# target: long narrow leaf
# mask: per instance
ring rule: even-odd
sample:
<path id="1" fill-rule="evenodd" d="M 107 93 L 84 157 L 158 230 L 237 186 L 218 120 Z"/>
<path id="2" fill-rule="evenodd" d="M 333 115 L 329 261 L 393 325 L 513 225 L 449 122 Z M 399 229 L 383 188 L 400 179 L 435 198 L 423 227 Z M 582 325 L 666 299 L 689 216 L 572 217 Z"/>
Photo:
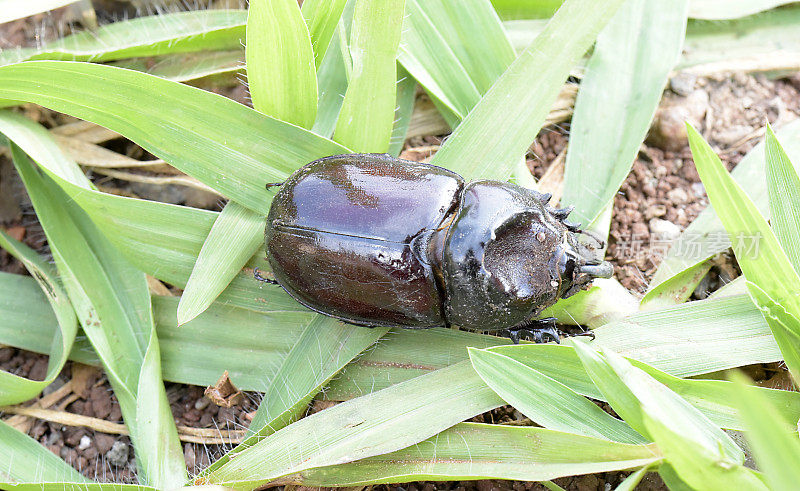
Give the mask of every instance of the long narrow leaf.
<path id="1" fill-rule="evenodd" d="M 772 227 L 781 246 L 797 273 L 800 274 L 800 177 L 776 137 L 771 127 L 767 125 L 765 145 L 767 182 Z"/>
<path id="2" fill-rule="evenodd" d="M 160 373 L 160 358 L 148 291 L 144 274 L 137 271 L 119 255 L 85 215 L 52 180 L 40 174 L 18 147 L 12 145 L 14 163 L 24 182 L 46 234 L 65 287 L 84 330 L 103 361 L 106 372 L 118 398 L 123 415 L 130 429 L 143 479 L 160 487 L 181 485 L 186 479 L 185 463 Z"/>
<path id="3" fill-rule="evenodd" d="M 264 189 L 264 183 L 284 180 L 296 168 L 319 157 L 348 152 L 346 148 L 298 127 L 278 121 L 221 96 L 133 71 L 93 64 L 64 62 L 36 61 L 0 67 L 0 98 L 33 102 L 107 127 L 133 140 L 152 153 L 248 208 L 266 215 L 269 204 L 269 196 Z"/>
<path id="4" fill-rule="evenodd" d="M 345 463 L 401 449 L 422 441 L 467 418 L 501 405 L 502 401 L 482 381 L 466 361 L 447 368 L 341 404 L 327 410 L 316 413 L 280 430 L 252 447 L 235 454 L 227 464 L 195 480 L 196 483 L 210 483 L 239 488 L 252 488 L 279 478 L 316 467 Z"/>
<path id="5" fill-rule="evenodd" d="M 678 61 L 686 28 L 686 15 L 688 0 L 667 3 L 636 0 L 629 2 L 617 13 L 600 34 L 580 85 L 571 126 L 569 146 L 566 159 L 563 203 L 576 206 L 572 218 L 586 224 L 592 223 L 615 195 L 628 174 L 641 144 L 649 129 L 651 121 L 660 100 L 669 73 Z"/>
<path id="6" fill-rule="evenodd" d="M 329 46 L 333 37 L 340 18 L 348 0 L 309 0 L 303 2 L 301 11 L 307 25 L 313 49 L 316 69 L 319 69 L 326 55 Z"/>
<path id="7" fill-rule="evenodd" d="M 559 382 L 505 355 L 489 350 L 481 350 L 469 349 L 471 363 L 481 377 L 497 394 L 532 420 L 545 428 L 626 443 L 643 443 L 647 441 L 623 422 L 611 416 L 596 405 Z"/>
<path id="8" fill-rule="evenodd" d="M 393 126 L 396 97 L 396 60 L 405 0 L 387 0 L 380 2 L 356 0 L 349 50 L 353 65 L 353 75 L 350 80 L 336 126 L 334 139 L 358 152 L 384 152 L 388 150 Z"/>
<path id="9" fill-rule="evenodd" d="M 600 472 L 615 469 L 630 469 L 657 461 L 659 457 L 655 446 L 623 444 L 539 428 L 461 423 L 431 438 L 406 449 L 346 464 L 310 469 L 283 481 L 310 486 L 357 485 L 404 482 L 423 480 L 463 480 L 492 478 L 540 481 L 578 474 Z"/>
<path id="10" fill-rule="evenodd" d="M 676 291 L 680 289 L 687 278 L 682 272 L 731 247 L 731 243 L 715 209 L 709 205 L 684 231 L 671 248 L 656 272 L 642 303 L 646 304 L 652 298 L 659 295 L 659 291 L 665 289 Z M 765 146 L 761 142 L 748 153 L 730 174 L 753 201 L 759 211 L 765 215 L 769 212 L 768 197 L 765 170 Z M 784 149 L 793 163 L 800 163 L 800 121 L 795 121 L 787 124 L 778 130 L 777 134 L 785 144 Z"/>
<path id="11" fill-rule="evenodd" d="M 785 360 L 795 380 L 800 380 L 800 303 L 800 277 L 783 251 L 772 229 L 753 203 L 730 175 L 710 147 L 694 129 L 688 126 L 689 140 L 696 166 L 705 186 L 711 202 L 718 209 L 718 214 L 734 244 L 734 252 L 741 267 L 756 305 L 763 310 L 766 319 L 775 336 Z"/>
<path id="12" fill-rule="evenodd" d="M 262 113 L 310 129 L 316 117 L 317 101 L 317 82 L 313 52 L 309 32 L 295 0 L 257 0 L 250 3 L 248 18 L 246 53 L 248 82 L 254 108 Z"/>
<path id="13" fill-rule="evenodd" d="M 47 372 L 43 381 L 29 380 L 4 371 L 0 371 L 0 405 L 8 405 L 23 402 L 36 396 L 58 376 L 65 364 L 73 346 L 78 327 L 77 318 L 67 295 L 57 280 L 56 271 L 27 246 L 9 236 L 0 229 L 0 246 L 19 260 L 37 281 L 55 315 L 59 329 L 55 333 L 49 358 Z"/>
<path id="14" fill-rule="evenodd" d="M 624 1 L 616 0 L 601 3 L 583 0 L 567 0 L 536 39 L 513 63 L 472 110 L 432 159 L 432 163 L 451 169 L 469 178 L 487 178 L 507 179 L 517 161 L 525 152 L 541 128 L 549 109 L 573 65 L 587 50 L 599 32 L 615 13 Z M 518 83 L 521 79 L 530 83 Z"/>
<path id="15" fill-rule="evenodd" d="M 797 422 L 786 420 L 773 405 L 752 387 L 746 377 L 735 372 L 731 377 L 737 389 L 731 394 L 735 397 L 742 418 L 746 423 L 747 429 L 746 438 L 753 445 L 754 457 L 760 469 L 764 471 L 766 478 L 772 489 L 792 489 L 800 480 L 800 470 L 795 464 L 800 458 L 800 442 L 797 437 Z"/>
<path id="16" fill-rule="evenodd" d="M 0 55 L 0 65 L 29 60 L 43 60 L 89 61 L 98 62 L 130 58 L 210 50 L 228 50 L 240 47 L 245 35 L 246 12 L 239 10 L 197 10 L 148 16 L 107 24 L 94 31 L 83 31 L 46 44 L 43 48 L 6 49 Z M 9 11 L 4 8 L 0 19 Z"/>
<path id="17" fill-rule="evenodd" d="M 7 483 L 38 482 L 64 482 L 81 483 L 85 486 L 89 481 L 73 468 L 38 442 L 28 436 L 0 421 L 0 485 L 6 488 Z"/>

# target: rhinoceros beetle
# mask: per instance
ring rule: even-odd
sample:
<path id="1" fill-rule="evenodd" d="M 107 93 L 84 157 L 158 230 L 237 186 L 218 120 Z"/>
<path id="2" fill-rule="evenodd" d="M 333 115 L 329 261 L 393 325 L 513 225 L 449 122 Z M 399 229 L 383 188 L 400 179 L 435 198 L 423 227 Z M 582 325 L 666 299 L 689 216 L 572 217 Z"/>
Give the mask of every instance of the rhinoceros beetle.
<path id="1" fill-rule="evenodd" d="M 487 180 L 467 182 L 458 174 L 437 166 L 398 159 L 384 154 L 354 154 L 327 157 L 311 162 L 293 173 L 285 182 L 266 185 L 280 187 L 271 204 L 265 232 L 266 250 L 275 280 L 255 277 L 278 284 L 300 303 L 313 310 L 356 325 L 425 328 L 454 325 L 478 331 L 503 331 L 517 343 L 521 334 L 539 341 L 560 339 L 552 319 L 534 320 L 544 308 L 575 293 L 597 277 L 610 278 L 613 266 L 593 258 L 592 250 L 576 240 L 581 228 L 566 220 L 572 208 L 554 209 L 547 205 L 550 196 L 509 183 Z"/>

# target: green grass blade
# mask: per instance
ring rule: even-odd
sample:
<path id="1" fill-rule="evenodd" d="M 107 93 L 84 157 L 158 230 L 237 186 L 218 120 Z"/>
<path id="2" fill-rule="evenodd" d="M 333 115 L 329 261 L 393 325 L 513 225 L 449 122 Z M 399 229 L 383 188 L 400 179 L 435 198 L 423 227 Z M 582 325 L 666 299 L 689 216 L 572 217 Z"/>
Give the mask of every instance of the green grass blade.
<path id="1" fill-rule="evenodd" d="M 213 51 L 197 53 L 165 55 L 155 59 L 149 58 L 130 59 L 109 63 L 113 66 L 140 71 L 158 77 L 177 82 L 185 82 L 218 75 L 241 71 L 244 65 L 244 54 L 242 50 L 229 50 L 225 51 Z"/>
<path id="2" fill-rule="evenodd" d="M 300 418 L 310 402 L 337 373 L 370 345 L 376 343 L 389 329 L 384 328 L 365 329 L 350 325 L 328 317 L 317 315 L 306 326 L 277 371 L 269 378 L 270 382 L 249 428 L 249 437 L 238 446 L 212 464 L 206 471 L 211 472 L 230 461 L 230 456 L 254 445 L 268 436 Z"/>
<path id="3" fill-rule="evenodd" d="M 87 30 L 53 41 L 40 48 L 5 49 L 0 55 L 0 66 L 27 60 L 42 60 L 89 61 L 96 62 L 179 53 L 240 48 L 245 36 L 246 11 L 238 10 L 199 10 L 141 17 L 125 21 L 110 23 L 94 31 Z"/>
<path id="4" fill-rule="evenodd" d="M 545 376 L 557 381 L 578 394 L 598 400 L 605 400 L 605 396 L 594 384 L 571 348 L 564 346 L 504 346 L 491 348 L 487 351 L 505 356 Z M 735 404 L 730 399 L 731 384 L 723 381 L 707 380 L 681 379 L 638 361 L 631 360 L 632 364 L 685 399 L 717 425 L 725 428 L 742 430 L 744 426 L 738 417 Z M 800 417 L 800 396 L 789 392 L 759 389 L 767 397 L 780 408 L 786 418 Z"/>
<path id="5" fill-rule="evenodd" d="M 742 418 L 745 422 L 748 429 L 745 435 L 748 441 L 753 446 L 754 456 L 759 468 L 764 472 L 767 481 L 772 489 L 792 489 L 800 480 L 800 469 L 795 465 L 800 459 L 800 442 L 797 437 L 796 421 L 787 421 L 772 404 L 750 385 L 750 381 L 741 373 L 733 373 L 731 378 L 737 389 L 731 393 L 736 400 Z"/>
<path id="6" fill-rule="evenodd" d="M 407 133 L 414 107 L 417 84 L 416 80 L 399 64 L 397 66 L 397 97 L 393 128 L 388 149 L 388 153 L 396 157 L 400 154 L 405 143 Z"/>
<path id="7" fill-rule="evenodd" d="M 694 160 L 709 197 L 733 242 L 733 250 L 741 267 L 756 305 L 761 309 L 777 340 L 785 361 L 796 381 L 800 381 L 800 352 L 797 347 L 800 340 L 800 321 L 797 317 L 800 313 L 800 278 L 779 243 L 777 238 L 755 205 L 731 176 L 711 148 L 695 130 L 688 125 L 689 140 Z"/>
<path id="8" fill-rule="evenodd" d="M 191 320 L 204 311 L 230 283 L 248 261 L 262 246 L 265 223 L 265 216 L 255 213 L 231 200 L 224 208 L 217 218 L 199 254 L 182 296 L 178 309 L 178 324 L 181 325 Z"/>
<path id="9" fill-rule="evenodd" d="M 572 67 L 591 45 L 598 33 L 614 14 L 623 2 L 619 0 L 601 3 L 582 0 L 567 0 L 532 44 L 510 66 L 462 122 L 432 159 L 432 163 L 451 169 L 471 179 L 480 178 L 506 179 L 510 175 L 517 161 L 525 152 L 541 128 L 551 105 L 557 96 Z M 486 135 L 503 135 L 503 138 L 486 138 Z M 531 82 L 521 84 L 520 79 Z"/>
<path id="10" fill-rule="evenodd" d="M 263 183 L 283 180 L 297 167 L 322 156 L 349 152 L 346 148 L 298 127 L 268 117 L 226 98 L 177 83 L 133 71 L 100 65 L 64 62 L 38 61 L 0 67 L 0 97 L 36 103 L 107 127 L 135 141 L 150 152 L 252 210 L 266 215 L 269 203 Z"/>
<path id="11" fill-rule="evenodd" d="M 182 486 L 187 477 L 183 456 L 158 365 L 158 348 L 149 295 L 144 275 L 136 270 L 119 255 L 85 215 L 52 180 L 40 173 L 16 145 L 12 145 L 14 163 L 22 178 L 44 230 L 66 289 L 84 330 L 103 361 L 104 368 L 119 401 L 123 416 L 130 428 L 138 463 L 143 479 L 160 487 Z M 137 406 L 139 396 L 148 402 L 146 406 Z M 148 392 L 139 394 L 140 389 Z"/>
<path id="12" fill-rule="evenodd" d="M 466 361 L 452 366 L 341 404 L 312 415 L 284 428 L 253 446 L 236 454 L 229 463 L 201 477 L 202 482 L 240 488 L 257 487 L 280 477 L 316 467 L 345 463 L 398 450 L 420 442 L 470 417 L 501 405 L 502 401 L 482 381 Z"/>
<path id="13" fill-rule="evenodd" d="M 301 11 L 306 23 L 312 44 L 315 61 L 315 65 L 317 69 L 321 66 L 330 45 L 346 4 L 348 0 L 309 0 L 303 2 Z"/>
<path id="14" fill-rule="evenodd" d="M 800 177 L 776 137 L 771 127 L 767 124 L 765 145 L 766 151 L 766 169 L 771 221 L 771 225 L 782 248 L 793 265 L 795 272 L 800 273 Z"/>
<path id="15" fill-rule="evenodd" d="M 487 0 L 469 0 L 460 2 L 456 5 L 442 0 L 429 1 L 409 0 L 398 60 L 422 84 L 438 105 L 448 123 L 454 126 L 475 106 L 481 97 L 502 74 L 514 60 L 515 54 L 496 14 Z"/>
<path id="16" fill-rule="evenodd" d="M 476 371 L 492 390 L 534 422 L 546 428 L 571 433 L 625 443 L 643 443 L 647 441 L 625 423 L 611 416 L 596 405 L 556 380 L 507 356 L 491 350 L 477 350 L 470 347 L 469 354 L 471 363 Z"/>
<path id="17" fill-rule="evenodd" d="M 714 19 L 733 19 L 747 16 L 778 7 L 792 2 L 792 0 L 691 0 L 690 5 L 689 14 L 692 18 L 709 20 Z"/>
<path id="18" fill-rule="evenodd" d="M 23 402 L 35 397 L 59 375 L 73 346 L 78 327 L 77 318 L 67 295 L 58 282 L 55 269 L 44 261 L 31 249 L 24 244 L 14 239 L 0 229 L 0 246 L 20 261 L 37 281 L 49 304 L 57 320 L 58 329 L 52 341 L 47 371 L 43 381 L 35 381 L 26 379 L 5 371 L 0 371 L 0 405 L 9 405 Z"/>
<path id="19" fill-rule="evenodd" d="M 571 216 L 575 221 L 591 224 L 613 199 L 629 172 L 648 130 L 669 75 L 679 58 L 686 28 L 686 15 L 688 0 L 667 3 L 633 0 L 620 9 L 599 35 L 576 99 L 565 166 L 564 193 L 562 202 L 577 207 Z"/>
<path id="20" fill-rule="evenodd" d="M 657 450 L 652 446 L 623 444 L 540 428 L 461 423 L 409 448 L 347 464 L 310 469 L 294 477 L 296 484 L 311 486 L 357 485 L 405 482 L 423 480 L 464 480 L 492 478 L 540 481 L 571 475 L 619 469 L 631 469 L 658 460 Z"/>
<path id="21" fill-rule="evenodd" d="M 337 36 L 331 42 L 331 48 L 326 53 L 317 73 L 319 92 L 317 115 L 312 131 L 324 137 L 332 137 L 348 84 L 344 61 L 340 47 L 340 40 Z"/>
<path id="22" fill-rule="evenodd" d="M 626 477 L 624 481 L 618 485 L 615 489 L 615 491 L 634 491 L 635 489 L 647 473 L 652 470 L 652 466 L 644 466 L 635 472 Z"/>
<path id="23" fill-rule="evenodd" d="M 722 482 L 725 489 L 765 489 L 757 477 L 742 465 L 744 458 L 742 450 L 720 429 L 682 398 L 613 352 L 605 350 L 602 357 L 583 343 L 577 342 L 574 347 L 591 378 L 605 394 L 614 410 L 635 428 L 653 438 L 664 455 L 666 461 L 673 465 L 679 477 L 697 489 L 713 489 Z"/>
<path id="24" fill-rule="evenodd" d="M 63 482 L 82 483 L 83 488 L 89 481 L 73 468 L 37 441 L 1 421 L 0 422 L 0 484 L 5 490 L 8 483 L 41 482 Z"/>
<path id="25" fill-rule="evenodd" d="M 714 208 L 709 206 L 687 227 L 661 263 L 642 302 L 644 304 L 665 289 L 677 291 L 683 286 L 682 280 L 692 276 L 681 275 L 682 272 L 731 247 L 729 237 Z M 761 213 L 767 214 L 769 210 L 765 168 L 765 145 L 761 143 L 753 148 L 737 165 L 730 175 L 747 193 Z M 800 162 L 800 121 L 795 121 L 787 124 L 776 132 L 784 143 L 784 149 L 794 164 Z"/>
<path id="26" fill-rule="evenodd" d="M 384 152 L 388 150 L 393 126 L 396 98 L 396 59 L 404 10 L 404 0 L 386 0 L 382 2 L 372 2 L 365 0 L 356 0 L 350 37 L 349 53 L 353 64 L 353 75 L 350 79 L 334 133 L 334 139 L 357 152 Z"/>
<path id="27" fill-rule="evenodd" d="M 728 399 L 728 382 L 708 380 L 684 380 L 674 377 L 697 375 L 743 365 L 778 360 L 781 355 L 760 313 L 745 294 L 708 301 L 695 302 L 668 309 L 638 314 L 628 320 L 597 329 L 598 341 L 629 356 L 646 361 L 666 374 L 645 365 L 638 366 L 688 400 L 717 424 L 726 428 L 741 429 L 742 425 Z M 236 385 L 246 390 L 266 391 L 289 352 L 314 314 L 298 312 L 261 314 L 216 303 L 203 315 L 181 327 L 176 327 L 175 315 L 178 298 L 153 297 L 153 303 L 163 355 L 165 380 L 202 386 L 213 384 L 223 370 L 228 369 Z M 325 392 L 325 397 L 334 400 L 350 399 L 401 382 L 466 359 L 467 347 L 485 348 L 509 343 L 504 339 L 445 329 L 431 329 L 423 331 L 393 330 L 379 345 L 350 364 Z M 0 343 L 38 352 L 47 352 L 57 326 L 44 297 L 32 278 L 0 273 Z M 570 348 L 554 346 L 525 346 L 494 349 L 589 397 L 601 398 Z M 761 389 L 788 419 L 800 419 L 800 402 L 794 393 Z M 71 357 L 84 363 L 99 364 L 83 342 L 77 342 Z M 40 313 L 36 315 L 20 315 L 27 312 Z M 205 356 L 210 352 L 216 353 L 216 357 Z"/>
<path id="28" fill-rule="evenodd" d="M 254 108 L 263 113 L 305 128 L 311 127 L 316 117 L 317 105 L 317 82 L 314 55 L 308 30 L 297 3 L 293 0 L 256 0 L 250 3 L 246 41 L 247 77 Z"/>

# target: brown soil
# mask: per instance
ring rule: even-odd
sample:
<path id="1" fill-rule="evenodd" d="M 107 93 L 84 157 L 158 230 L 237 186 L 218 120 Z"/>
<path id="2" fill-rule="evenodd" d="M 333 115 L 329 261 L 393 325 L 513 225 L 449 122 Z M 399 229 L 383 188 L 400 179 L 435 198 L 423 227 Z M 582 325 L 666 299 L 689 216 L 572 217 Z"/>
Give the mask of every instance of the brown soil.
<path id="1" fill-rule="evenodd" d="M 607 258 L 616 264 L 616 278 L 627 288 L 642 295 L 664 252 L 664 241 L 652 232 L 666 227 L 655 219 L 669 222 L 674 230 L 682 230 L 708 205 L 687 145 L 674 123 L 676 119 L 694 118 L 696 125 L 731 169 L 758 140 L 765 119 L 778 124 L 800 116 L 800 78 L 774 81 L 738 74 L 730 77 L 697 80 L 693 85 L 681 79 L 674 83 L 677 93 L 668 91 L 647 145 L 643 145 L 630 173 L 615 201 Z M 135 457 L 127 437 L 6 414 L 3 419 L 13 423 L 87 476 L 102 482 L 135 483 Z M 43 392 L 45 397 L 69 382 L 74 386 L 49 408 L 120 423 L 122 415 L 108 382 L 100 371 L 69 362 L 57 381 Z M 242 404 L 230 408 L 218 407 L 203 396 L 203 388 L 179 384 L 167 384 L 167 392 L 176 422 L 183 426 L 237 430 L 246 428 L 258 403 L 259 394 L 247 394 Z M 6 158 L 0 158 L 0 226 L 10 230 L 42 254 L 48 255 L 47 243 L 25 194 Z M 538 483 L 492 480 L 465 482 L 421 482 L 377 487 L 395 491 L 472 490 L 485 491 L 546 489 Z M 531 148 L 530 166 L 538 179 L 567 145 L 568 125 L 544 131 Z M 0 369 L 36 380 L 44 379 L 48 357 L 8 347 L 0 347 Z M 557 484 L 569 490 L 604 490 L 614 488 L 628 475 L 624 471 L 556 479 Z M 189 471 L 194 474 L 228 450 L 230 445 L 184 444 L 184 454 Z M 402 157 L 426 161 L 441 143 L 440 135 L 410 138 Z M 29 24 L 14 23 L 2 27 L 0 44 L 7 47 L 35 43 Z M 510 407 L 506 407 L 475 417 L 473 421 L 496 423 L 524 421 L 522 415 Z M 711 291 L 732 277 L 729 268 L 717 268 L 703 287 Z M 0 251 L 0 270 L 17 274 L 26 274 L 24 268 L 4 251 Z M 28 110 L 49 126 L 58 123 L 60 116 L 38 109 Z M 651 473 L 637 489 L 664 489 L 663 483 Z M 750 367 L 751 375 L 763 380 L 773 375 L 772 367 Z M 245 102 L 247 94 L 241 86 L 225 92 L 230 97 Z M 322 410 L 331 404 L 316 402 L 310 411 Z M 125 187 L 124 183 L 105 180 L 103 185 Z M 696 296 L 703 297 L 708 291 L 699 291 Z M 34 24 L 46 20 L 34 18 Z M 124 192 L 134 194 L 128 186 Z"/>

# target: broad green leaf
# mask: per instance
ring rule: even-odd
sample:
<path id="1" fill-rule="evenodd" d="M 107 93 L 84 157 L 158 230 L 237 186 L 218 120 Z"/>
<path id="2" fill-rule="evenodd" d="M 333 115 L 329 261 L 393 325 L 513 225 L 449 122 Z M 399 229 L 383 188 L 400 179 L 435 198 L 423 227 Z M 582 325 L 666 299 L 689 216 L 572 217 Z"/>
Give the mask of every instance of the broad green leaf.
<path id="1" fill-rule="evenodd" d="M 246 48 L 247 72 L 249 89 L 255 109 L 274 118 L 307 128 L 312 126 L 316 117 L 317 103 L 317 82 L 313 52 L 309 33 L 296 1 L 292 0 L 253 0 L 249 7 Z"/>
<path id="2" fill-rule="evenodd" d="M 689 225 L 675 242 L 660 265 L 642 302 L 647 303 L 649 299 L 660 294 L 660 290 L 666 289 L 677 291 L 683 286 L 680 280 L 688 278 L 682 272 L 731 247 L 729 235 L 720 221 L 714 208 L 710 205 Z M 769 210 L 765 169 L 765 144 L 759 143 L 747 154 L 730 174 L 747 193 L 762 214 L 767 214 Z M 800 121 L 795 121 L 785 125 L 777 131 L 777 135 L 785 142 L 784 149 L 794 163 L 800 162 Z"/>
<path id="3" fill-rule="evenodd" d="M 596 328 L 635 313 L 639 310 L 638 300 L 614 278 L 606 279 L 599 278 L 593 281 L 592 286 L 587 290 L 583 290 L 568 298 L 560 300 L 540 313 L 539 318 L 555 317 L 559 323 L 569 325 L 578 325 Z"/>
<path id="4" fill-rule="evenodd" d="M 294 477 L 295 483 L 308 486 L 358 485 L 428 480 L 439 481 L 495 478 L 531 481 L 541 481 L 571 475 L 643 466 L 658 460 L 658 450 L 653 446 L 624 444 L 540 428 L 461 423 L 427 440 L 402 450 L 346 464 L 310 469 Z"/>
<path id="5" fill-rule="evenodd" d="M 76 316 L 66 292 L 62 288 L 57 279 L 57 274 L 54 268 L 43 260 L 31 249 L 21 242 L 17 241 L 0 229 L 0 246 L 20 261 L 39 285 L 56 317 L 58 328 L 52 341 L 48 363 L 47 372 L 43 381 L 33 381 L 5 371 L 0 371 L 0 406 L 20 403 L 35 397 L 59 375 L 73 346 L 78 327 Z"/>
<path id="6" fill-rule="evenodd" d="M 246 12 L 239 10 L 199 10 L 187 12 L 180 12 L 141 17 L 125 21 L 110 23 L 94 31 L 86 30 L 51 42 L 40 48 L 5 49 L 0 56 L 0 65 L 29 60 L 56 60 L 101 62 L 129 58 L 212 50 L 227 50 L 240 48 L 245 35 Z M 3 9 L 0 20 L 8 10 Z"/>
<path id="7" fill-rule="evenodd" d="M 346 148 L 293 125 L 276 120 L 221 96 L 137 72 L 94 64 L 47 61 L 36 61 L 0 67 L 0 98 L 33 102 L 107 127 L 134 141 L 153 154 L 250 209 L 266 215 L 269 205 L 269 197 L 264 188 L 264 183 L 284 180 L 296 168 L 319 157 L 349 152 Z"/>
<path id="8" fill-rule="evenodd" d="M 84 331 L 102 360 L 106 373 L 118 399 L 125 420 L 130 430 L 142 479 L 159 487 L 181 486 L 187 476 L 181 447 L 161 377 L 159 352 L 145 275 L 128 264 L 91 222 L 86 214 L 49 178 L 39 172 L 17 146 L 11 144 L 14 163 L 25 185 L 46 235 L 64 285 Z"/>
<path id="9" fill-rule="evenodd" d="M 671 281 L 654 290 L 652 294 L 648 294 L 640 303 L 640 307 L 642 310 L 681 304 L 689 300 L 697 287 L 713 266 L 713 262 L 709 259 L 690 266 L 675 275 Z"/>
<path id="10" fill-rule="evenodd" d="M 599 32 L 622 4 L 624 0 L 614 0 L 602 3 L 583 0 L 567 0 L 536 39 L 510 66 L 466 117 L 432 159 L 432 163 L 451 169 L 470 179 L 481 178 L 505 179 L 510 176 L 515 164 L 537 135 L 571 68 L 590 46 Z M 502 135 L 502 138 L 487 138 L 487 135 Z"/>
<path id="11" fill-rule="evenodd" d="M 800 480 L 800 469 L 795 465 L 800 459 L 800 442 L 797 437 L 797 421 L 787 421 L 772 404 L 750 385 L 750 381 L 739 373 L 732 373 L 731 378 L 737 390 L 731 392 L 740 410 L 740 414 L 748 429 L 745 436 L 753 447 L 754 455 L 760 469 L 764 472 L 767 481 L 772 489 L 793 489 Z"/>
<path id="12" fill-rule="evenodd" d="M 302 3 L 302 16 L 304 17 L 313 47 L 316 68 L 319 69 L 326 55 L 327 51 L 335 32 L 339 20 L 345 7 L 347 0 L 307 0 Z"/>
<path id="13" fill-rule="evenodd" d="M 388 150 L 393 126 L 396 98 L 396 59 L 403 17 L 405 0 L 386 0 L 382 2 L 373 2 L 366 0 L 356 0 L 349 43 L 349 52 L 353 68 L 334 134 L 334 139 L 357 152 L 367 152 L 382 153 Z"/>
<path id="14" fill-rule="evenodd" d="M 757 306 L 764 311 L 765 318 L 773 331 L 778 342 L 785 360 L 795 380 L 800 380 L 800 352 L 798 348 L 800 340 L 800 321 L 797 317 L 800 313 L 800 278 L 783 250 L 769 225 L 754 204 L 727 171 L 717 156 L 696 130 L 687 125 L 690 145 L 697 169 L 704 184 L 711 203 L 715 205 L 719 216 L 733 242 L 734 253 L 748 283 L 748 287 Z"/>
<path id="15" fill-rule="evenodd" d="M 466 361 L 341 404 L 302 419 L 276 432 L 255 445 L 233 455 L 228 463 L 195 479 L 195 483 L 207 483 L 239 488 L 254 488 L 281 477 L 317 467 L 346 463 L 398 450 L 420 442 L 466 419 L 501 405 L 502 401 L 482 381 Z"/>
<path id="16" fill-rule="evenodd" d="M 785 4 L 792 3 L 792 0 L 691 0 L 689 4 L 690 5 L 689 12 L 690 17 L 698 19 L 733 19 L 747 16 L 771 9 Z"/>
<path id="17" fill-rule="evenodd" d="M 490 350 L 477 350 L 470 347 L 469 356 L 473 367 L 487 385 L 508 403 L 512 405 L 535 423 L 549 429 L 627 443 L 643 443 L 647 441 L 623 422 L 611 416 L 596 405 L 558 381 L 507 356 Z"/>
<path id="18" fill-rule="evenodd" d="M 0 421 L 0 484 L 5 489 L 9 489 L 8 484 L 15 483 L 48 481 L 53 482 L 64 482 L 81 483 L 83 490 L 89 481 L 77 471 L 40 443 L 23 433 Z"/>
<path id="19" fill-rule="evenodd" d="M 780 244 L 794 268 L 800 275 L 800 177 L 776 137 L 771 127 L 767 123 L 765 144 L 766 152 L 766 169 L 771 221 L 771 225 Z"/>
<path id="20" fill-rule="evenodd" d="M 653 2 L 645 0 L 633 0 L 626 3 L 600 33 L 580 85 L 571 124 L 570 139 L 565 166 L 563 203 L 576 206 L 571 218 L 586 224 L 593 222 L 613 199 L 629 172 L 648 130 L 670 72 L 678 61 L 686 28 L 687 0 L 672 2 Z"/>

